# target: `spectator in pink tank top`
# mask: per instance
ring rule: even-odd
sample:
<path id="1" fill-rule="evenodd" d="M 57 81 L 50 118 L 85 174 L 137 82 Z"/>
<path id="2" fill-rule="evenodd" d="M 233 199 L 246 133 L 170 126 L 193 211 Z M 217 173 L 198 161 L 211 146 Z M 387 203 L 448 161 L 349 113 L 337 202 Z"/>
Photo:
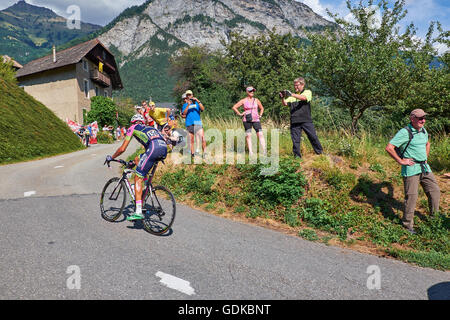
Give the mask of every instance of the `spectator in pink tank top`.
<path id="1" fill-rule="evenodd" d="M 234 105 L 232 109 L 238 116 L 242 117 L 245 130 L 246 134 L 246 139 L 250 157 L 253 153 L 251 139 L 251 131 L 252 127 L 255 129 L 262 151 L 265 156 L 266 150 L 265 141 L 261 126 L 260 119 L 263 115 L 264 109 L 259 99 L 254 97 L 255 92 L 254 88 L 250 86 L 246 88 L 247 97 L 241 100 Z M 238 109 L 242 106 L 244 107 L 244 112 L 240 113 Z"/>

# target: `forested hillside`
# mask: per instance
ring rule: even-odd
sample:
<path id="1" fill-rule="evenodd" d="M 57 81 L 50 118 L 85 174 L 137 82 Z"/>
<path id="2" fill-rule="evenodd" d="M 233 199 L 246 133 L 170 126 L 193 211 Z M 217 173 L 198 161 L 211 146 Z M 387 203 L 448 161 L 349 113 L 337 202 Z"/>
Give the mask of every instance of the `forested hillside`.
<path id="1" fill-rule="evenodd" d="M 87 35 L 99 29 L 101 26 L 85 23 L 80 24 L 81 29 L 69 29 L 67 26 L 67 20 L 49 9 L 28 4 L 24 1 L 20 1 L 12 6 L 0 11 L 0 54 L 10 56 L 23 65 L 32 60 L 49 54 L 53 45 L 60 45 L 79 37 Z"/>

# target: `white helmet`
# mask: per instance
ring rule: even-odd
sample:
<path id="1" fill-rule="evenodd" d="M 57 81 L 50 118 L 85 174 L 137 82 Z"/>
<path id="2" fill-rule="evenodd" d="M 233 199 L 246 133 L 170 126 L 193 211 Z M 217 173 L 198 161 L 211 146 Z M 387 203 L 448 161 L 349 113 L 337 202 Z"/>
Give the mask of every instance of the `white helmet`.
<path id="1" fill-rule="evenodd" d="M 130 121 L 132 124 L 136 122 L 141 121 L 143 123 L 145 123 L 145 121 L 144 117 L 140 114 L 135 114 L 131 119 L 131 121 Z"/>

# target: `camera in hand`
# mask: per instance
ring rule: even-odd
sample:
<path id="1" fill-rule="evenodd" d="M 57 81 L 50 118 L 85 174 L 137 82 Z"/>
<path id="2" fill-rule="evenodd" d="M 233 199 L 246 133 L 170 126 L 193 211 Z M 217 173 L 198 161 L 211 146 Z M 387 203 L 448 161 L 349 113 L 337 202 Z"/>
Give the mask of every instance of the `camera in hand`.
<path id="1" fill-rule="evenodd" d="M 290 91 L 287 90 L 283 90 L 279 92 L 279 96 L 282 98 L 290 97 L 292 95 Z"/>

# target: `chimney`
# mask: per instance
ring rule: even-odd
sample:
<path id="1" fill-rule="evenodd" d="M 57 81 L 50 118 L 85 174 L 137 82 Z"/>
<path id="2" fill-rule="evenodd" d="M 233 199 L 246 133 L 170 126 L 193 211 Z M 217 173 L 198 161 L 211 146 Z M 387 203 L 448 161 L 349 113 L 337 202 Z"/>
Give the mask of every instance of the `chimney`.
<path id="1" fill-rule="evenodd" d="M 56 59 L 56 48 L 54 44 L 53 47 L 53 61 L 55 64 L 57 60 Z"/>

